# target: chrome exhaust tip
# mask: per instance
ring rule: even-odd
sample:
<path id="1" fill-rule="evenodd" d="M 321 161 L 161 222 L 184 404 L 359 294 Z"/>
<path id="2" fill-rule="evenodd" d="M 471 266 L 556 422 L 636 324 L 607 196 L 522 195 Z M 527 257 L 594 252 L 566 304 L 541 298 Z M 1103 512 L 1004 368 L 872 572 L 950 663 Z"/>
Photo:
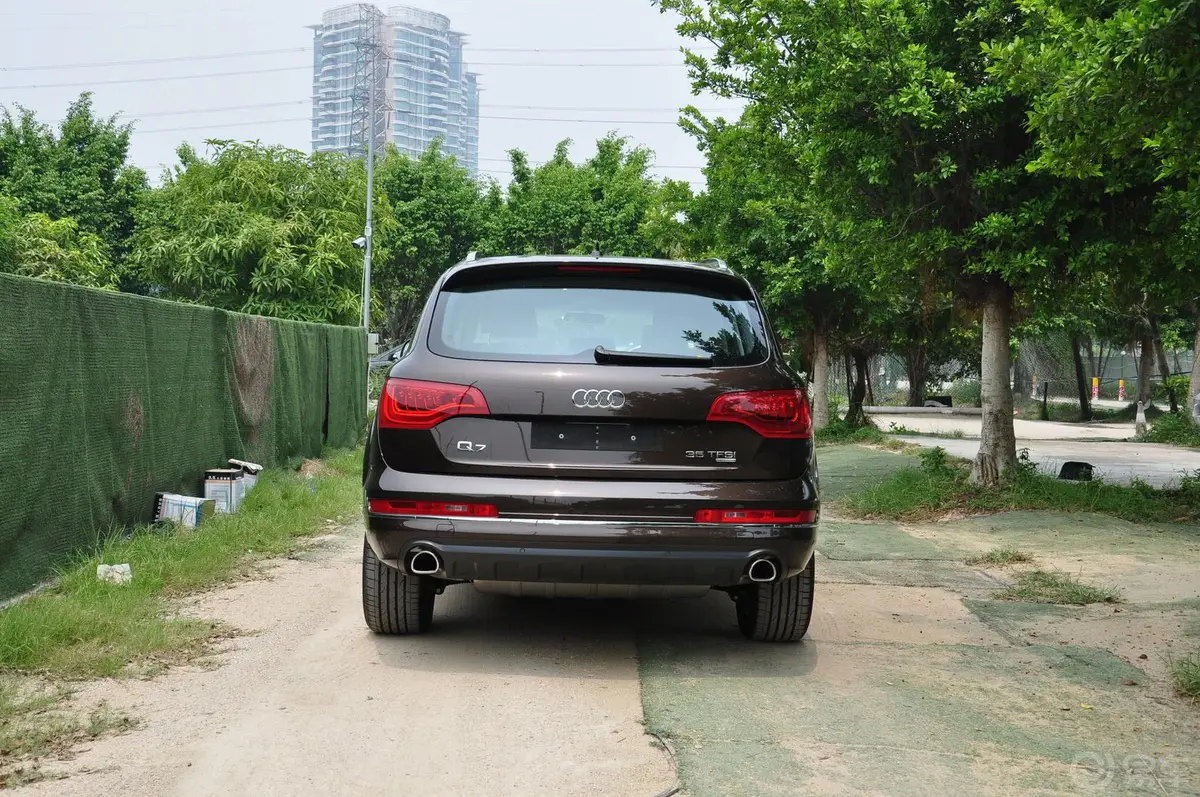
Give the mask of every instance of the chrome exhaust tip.
<path id="1" fill-rule="evenodd" d="M 776 581 L 779 576 L 779 569 L 773 560 L 766 557 L 755 559 L 748 568 L 747 574 L 751 582 L 756 583 L 767 583 Z"/>
<path id="2" fill-rule="evenodd" d="M 421 549 L 413 553 L 409 560 L 408 569 L 411 574 L 416 575 L 432 575 L 440 572 L 443 568 L 442 563 L 437 554 L 429 550 Z"/>

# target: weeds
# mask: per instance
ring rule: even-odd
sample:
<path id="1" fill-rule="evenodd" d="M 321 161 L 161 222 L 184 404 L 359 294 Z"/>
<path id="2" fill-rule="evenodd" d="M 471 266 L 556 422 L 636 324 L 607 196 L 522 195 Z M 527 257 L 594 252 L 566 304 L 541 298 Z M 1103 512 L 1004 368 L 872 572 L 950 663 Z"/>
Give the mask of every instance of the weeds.
<path id="1" fill-rule="evenodd" d="M 915 521 L 931 519 L 952 510 L 981 513 L 1015 510 L 1038 510 L 1102 513 L 1138 523 L 1159 522 L 1193 522 L 1200 517 L 1200 473 L 1184 477 L 1176 489 L 1155 489 L 1143 483 L 1126 487 L 1097 480 L 1082 482 L 1065 481 L 1039 474 L 1027 451 L 1022 451 L 1017 467 L 1008 473 L 1000 486 L 989 488 L 969 483 L 969 466 L 950 459 L 942 448 L 933 448 L 922 451 L 920 467 L 901 470 L 880 484 L 847 499 L 845 507 L 856 516 Z"/>
<path id="2" fill-rule="evenodd" d="M 977 557 L 966 560 L 966 565 L 981 567 L 1000 567 L 1018 564 L 1026 564 L 1034 562 L 1034 557 L 1030 554 L 1014 548 L 997 548 Z"/>
<path id="3" fill-rule="evenodd" d="M 889 431 L 891 434 L 902 435 L 917 435 L 919 432 L 899 423 L 891 422 L 889 425 Z"/>
<path id="4" fill-rule="evenodd" d="M 328 461 L 334 474 L 307 480 L 290 471 L 266 471 L 237 514 L 215 517 L 195 531 L 164 532 L 161 528 L 141 527 L 129 537 L 112 537 L 93 555 L 85 557 L 61 573 L 58 585 L 0 612 L 0 670 L 48 673 L 65 679 L 121 675 L 131 663 L 150 669 L 194 656 L 223 631 L 212 623 L 168 615 L 163 599 L 209 588 L 252 572 L 257 560 L 295 551 L 301 538 L 357 515 L 360 499 L 360 453 L 347 451 Z M 97 581 L 95 574 L 97 564 L 131 563 L 133 582 L 119 586 Z"/>
<path id="5" fill-rule="evenodd" d="M 824 427 L 816 432 L 815 439 L 819 446 L 852 444 L 859 443 L 883 444 L 888 440 L 887 436 L 872 425 L 856 426 L 851 425 L 841 418 L 831 417 L 829 423 Z"/>
<path id="6" fill-rule="evenodd" d="M 368 401 L 378 401 L 382 392 L 382 387 L 388 377 L 391 369 L 387 367 L 374 367 L 369 370 L 368 379 Z"/>
<path id="7" fill-rule="evenodd" d="M 66 754 L 73 745 L 109 734 L 125 732 L 135 727 L 137 723 L 127 716 L 113 711 L 103 704 L 96 707 L 86 718 L 63 708 L 63 704 L 70 695 L 69 691 L 60 687 L 48 689 L 24 679 L 9 675 L 0 677 L 0 790 L 38 781 L 45 777 L 38 760 L 49 755 Z"/>
<path id="8" fill-rule="evenodd" d="M 1032 603 L 1071 605 L 1085 605 L 1099 603 L 1117 603 L 1121 601 L 1119 593 L 1115 590 L 1082 583 L 1063 573 L 1055 571 L 1033 570 L 1016 574 L 1017 584 L 997 594 L 997 599 Z"/>
<path id="9" fill-rule="evenodd" d="M 1196 699 L 1200 699 L 1200 652 L 1171 662 L 1171 670 L 1176 689 L 1182 695 Z"/>

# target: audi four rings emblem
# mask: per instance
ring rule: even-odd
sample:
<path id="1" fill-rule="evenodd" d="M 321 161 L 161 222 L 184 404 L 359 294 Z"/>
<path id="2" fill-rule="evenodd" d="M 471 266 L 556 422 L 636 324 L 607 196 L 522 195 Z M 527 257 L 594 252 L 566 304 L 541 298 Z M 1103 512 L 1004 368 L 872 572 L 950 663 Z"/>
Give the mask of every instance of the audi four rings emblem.
<path id="1" fill-rule="evenodd" d="M 625 406 L 626 400 L 624 393 L 618 390 L 598 390 L 578 389 L 572 395 L 572 403 L 579 408 L 610 409 L 618 409 Z"/>

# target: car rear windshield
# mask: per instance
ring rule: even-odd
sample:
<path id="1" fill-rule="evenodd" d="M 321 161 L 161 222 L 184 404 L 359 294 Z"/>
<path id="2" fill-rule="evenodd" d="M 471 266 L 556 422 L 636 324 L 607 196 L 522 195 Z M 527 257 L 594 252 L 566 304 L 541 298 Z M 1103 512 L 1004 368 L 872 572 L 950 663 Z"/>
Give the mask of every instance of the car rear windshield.
<path id="1" fill-rule="evenodd" d="M 612 351 L 711 358 L 711 366 L 739 366 L 759 364 L 767 358 L 767 335 L 760 310 L 745 286 L 729 280 L 729 287 L 699 286 L 641 276 L 624 278 L 562 275 L 555 277 L 484 283 L 444 290 L 439 297 L 430 336 L 430 348 L 438 355 L 463 359 L 569 363 L 594 363 L 597 346 Z"/>

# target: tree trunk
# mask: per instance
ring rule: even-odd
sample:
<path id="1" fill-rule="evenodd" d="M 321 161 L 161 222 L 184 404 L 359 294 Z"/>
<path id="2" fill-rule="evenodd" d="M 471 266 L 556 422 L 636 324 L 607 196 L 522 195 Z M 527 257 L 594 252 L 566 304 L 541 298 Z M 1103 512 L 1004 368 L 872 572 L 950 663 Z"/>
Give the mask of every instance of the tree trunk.
<path id="1" fill-rule="evenodd" d="M 1177 413 L 1179 409 L 1178 400 L 1173 391 L 1167 388 L 1168 381 L 1172 375 L 1172 371 L 1165 350 L 1157 320 L 1152 316 L 1148 316 L 1147 321 L 1154 347 L 1154 351 L 1157 359 L 1160 375 L 1163 380 L 1168 397 L 1170 412 Z"/>
<path id="2" fill-rule="evenodd" d="M 1191 415 L 1194 424 L 1200 427 L 1200 301 L 1193 304 L 1193 311 L 1197 325 L 1197 329 L 1194 341 L 1194 360 L 1190 380 L 1190 385 L 1187 400 L 1187 410 Z"/>
<path id="3" fill-rule="evenodd" d="M 847 424 L 855 428 L 866 425 L 867 421 L 863 408 L 866 391 L 866 385 L 868 366 L 868 359 L 865 354 L 856 351 L 851 355 L 854 369 L 853 387 L 849 389 L 849 408 L 846 418 Z"/>
<path id="4" fill-rule="evenodd" d="M 827 426 L 830 420 L 829 413 L 829 376 L 828 335 L 826 330 L 819 326 L 813 331 L 812 370 L 810 381 L 810 389 L 814 430 L 819 430 Z"/>
<path id="5" fill-rule="evenodd" d="M 854 380 L 853 373 L 853 364 L 852 357 L 848 349 L 844 354 L 845 388 L 848 402 L 853 389 Z M 847 422 L 851 421 L 849 411 L 846 417 Z"/>
<path id="6" fill-rule="evenodd" d="M 1093 417 L 1090 398 L 1090 391 L 1081 350 L 1082 346 L 1080 339 L 1072 335 L 1072 349 L 1074 362 L 1075 376 L 1080 406 L 1080 416 L 1082 421 L 1091 421 Z"/>
<path id="7" fill-rule="evenodd" d="M 1151 377 L 1154 366 L 1154 346 L 1148 328 L 1142 334 L 1140 345 L 1140 352 L 1138 372 L 1138 400 L 1142 402 L 1144 406 L 1149 406 L 1152 389 Z"/>
<path id="8" fill-rule="evenodd" d="M 1012 296 L 1007 286 L 992 286 L 983 309 L 983 331 L 981 381 L 982 408 L 982 426 L 980 447 L 972 468 L 971 479 L 973 483 L 991 486 L 997 485 L 1002 474 L 1016 466 L 1016 446 L 1013 422 L 1013 395 L 1010 381 L 1011 355 L 1011 324 Z"/>
<path id="9" fill-rule="evenodd" d="M 907 406 L 912 407 L 918 407 L 923 406 L 925 398 L 925 384 L 928 374 L 928 357 L 926 347 L 921 344 L 916 344 L 908 350 L 906 358 L 906 368 L 909 385 L 908 389 Z"/>

